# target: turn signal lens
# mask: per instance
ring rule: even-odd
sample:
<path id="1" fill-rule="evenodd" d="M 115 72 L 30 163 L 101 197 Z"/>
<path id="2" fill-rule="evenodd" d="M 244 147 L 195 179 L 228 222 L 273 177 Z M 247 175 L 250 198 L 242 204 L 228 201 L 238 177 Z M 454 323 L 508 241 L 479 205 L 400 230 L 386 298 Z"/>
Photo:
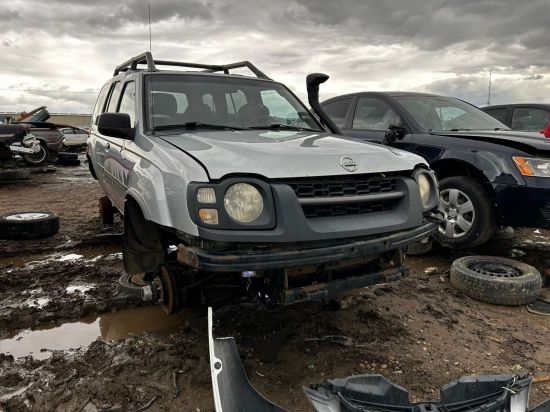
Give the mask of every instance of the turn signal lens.
<path id="1" fill-rule="evenodd" d="M 513 159 L 523 176 L 534 176 L 535 174 L 527 162 L 525 158 L 521 157 L 513 157 Z"/>
<path id="2" fill-rule="evenodd" d="M 217 225 L 219 222 L 218 215 L 218 211 L 217 209 L 213 209 L 201 208 L 198 212 L 199 217 L 201 221 L 207 224 L 213 225 Z"/>
<path id="3" fill-rule="evenodd" d="M 216 202 L 216 197 L 215 192 L 213 188 L 199 188 L 197 194 L 197 201 L 200 203 L 211 204 L 215 204 Z"/>
<path id="4" fill-rule="evenodd" d="M 513 159 L 523 176 L 550 177 L 550 158 L 533 158 L 517 157 L 513 157 Z"/>

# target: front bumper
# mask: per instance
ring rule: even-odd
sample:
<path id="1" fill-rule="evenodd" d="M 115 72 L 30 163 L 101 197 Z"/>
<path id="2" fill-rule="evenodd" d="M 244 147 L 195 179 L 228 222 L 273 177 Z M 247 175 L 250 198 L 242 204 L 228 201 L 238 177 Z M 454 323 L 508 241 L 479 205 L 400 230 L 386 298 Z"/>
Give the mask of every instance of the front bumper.
<path id="1" fill-rule="evenodd" d="M 497 209 L 501 224 L 507 226 L 520 226 L 550 229 L 550 178 L 525 177 L 526 186 L 512 185 L 498 185 L 494 186 L 496 198 Z"/>
<path id="2" fill-rule="evenodd" d="M 522 376 L 504 375 L 471 376 L 463 377 L 442 387 L 439 401 L 412 404 L 409 400 L 409 393 L 402 387 L 392 383 L 380 375 L 357 375 L 341 379 L 332 379 L 303 389 L 314 410 L 320 412 L 368 411 L 393 412 L 397 411 L 468 412 L 528 412 L 529 393 L 533 377 L 529 375 Z M 214 403 L 216 412 L 229 411 L 284 412 L 285 410 L 262 396 L 251 384 L 242 365 L 234 337 L 214 338 L 212 308 L 208 308 L 208 319 L 209 351 Z M 529 412 L 548 412 L 550 408 L 550 401 L 546 401 Z"/>
<path id="3" fill-rule="evenodd" d="M 398 249 L 419 241 L 433 234 L 437 228 L 437 222 L 427 222 L 415 228 L 387 234 L 362 238 L 324 242 L 318 246 L 311 246 L 307 243 L 299 243 L 286 247 L 279 245 L 256 245 L 256 250 L 249 249 L 219 252 L 214 252 L 179 244 L 178 249 L 178 261 L 184 264 L 200 270 L 215 272 L 236 272 L 243 271 L 277 269 L 315 265 L 376 255 Z"/>

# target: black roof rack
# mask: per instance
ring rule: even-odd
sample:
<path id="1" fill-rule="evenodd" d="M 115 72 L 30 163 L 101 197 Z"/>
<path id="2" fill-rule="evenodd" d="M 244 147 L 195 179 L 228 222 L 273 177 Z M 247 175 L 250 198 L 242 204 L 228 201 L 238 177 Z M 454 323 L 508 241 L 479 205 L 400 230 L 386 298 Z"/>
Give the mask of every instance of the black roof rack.
<path id="1" fill-rule="evenodd" d="M 245 61 L 223 65 L 208 65 L 204 64 L 180 62 L 161 60 L 154 60 L 150 52 L 146 52 L 128 60 L 115 68 L 114 76 L 118 75 L 120 72 L 130 70 L 136 70 L 138 64 L 147 64 L 147 71 L 157 71 L 156 65 L 170 66 L 194 68 L 203 69 L 208 72 L 224 72 L 225 74 L 229 74 L 229 70 L 246 67 L 259 78 L 271 80 L 271 79 L 249 61 Z"/>

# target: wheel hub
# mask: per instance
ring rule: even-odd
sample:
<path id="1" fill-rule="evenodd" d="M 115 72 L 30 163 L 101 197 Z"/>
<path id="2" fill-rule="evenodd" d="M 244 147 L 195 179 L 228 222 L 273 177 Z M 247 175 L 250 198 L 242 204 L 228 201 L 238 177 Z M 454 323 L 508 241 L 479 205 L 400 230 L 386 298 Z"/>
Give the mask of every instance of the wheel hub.
<path id="1" fill-rule="evenodd" d="M 475 212 L 472 201 L 463 191 L 453 188 L 445 189 L 440 192 L 440 203 L 438 209 L 442 213 L 444 218 L 439 227 L 439 232 L 447 238 L 456 239 L 461 238 L 467 235 L 473 227 L 475 220 Z"/>
<path id="2" fill-rule="evenodd" d="M 514 266 L 499 262 L 483 261 L 479 262 L 475 262 L 469 265 L 469 269 L 475 272 L 486 276 L 499 277 L 503 277 L 507 278 L 512 277 L 517 277 L 522 275 L 522 272 L 516 268 Z"/>

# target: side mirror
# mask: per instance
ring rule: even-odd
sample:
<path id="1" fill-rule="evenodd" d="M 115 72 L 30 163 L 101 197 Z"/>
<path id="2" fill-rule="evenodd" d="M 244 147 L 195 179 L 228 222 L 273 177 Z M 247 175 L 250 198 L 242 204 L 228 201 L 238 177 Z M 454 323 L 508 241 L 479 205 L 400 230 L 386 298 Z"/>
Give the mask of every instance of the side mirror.
<path id="1" fill-rule="evenodd" d="M 98 132 L 103 135 L 111 137 L 133 140 L 135 135 L 135 130 L 131 124 L 130 116 L 125 113 L 102 113 L 98 119 Z"/>
<path id="2" fill-rule="evenodd" d="M 538 133 L 540 133 L 544 135 L 544 137 L 549 138 L 550 138 L 550 121 L 545 128 Z"/>
<path id="3" fill-rule="evenodd" d="M 384 145 L 388 145 L 392 143 L 396 140 L 401 140 L 407 133 L 408 132 L 406 128 L 401 125 L 389 125 L 384 138 L 383 143 Z"/>

